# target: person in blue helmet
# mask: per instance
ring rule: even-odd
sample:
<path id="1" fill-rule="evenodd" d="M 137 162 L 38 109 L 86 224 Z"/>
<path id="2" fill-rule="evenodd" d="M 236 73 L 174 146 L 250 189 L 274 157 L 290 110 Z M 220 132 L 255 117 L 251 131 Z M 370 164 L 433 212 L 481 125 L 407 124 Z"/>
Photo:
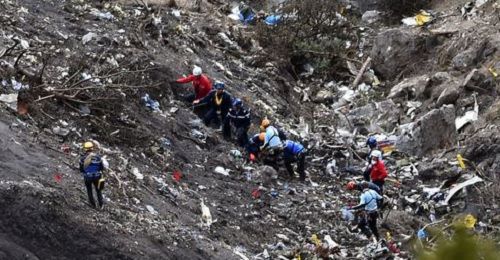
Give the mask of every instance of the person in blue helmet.
<path id="1" fill-rule="evenodd" d="M 378 146 L 376 138 L 374 136 L 370 136 L 367 140 L 366 144 L 369 148 L 370 149 L 366 159 L 368 163 L 368 164 L 363 173 L 364 179 L 366 181 L 370 181 L 370 174 L 372 166 L 372 153 L 378 155 L 380 161 L 381 159 L 382 161 L 382 153 L 378 150 Z"/>
<path id="2" fill-rule="evenodd" d="M 209 110 L 204 117 L 204 123 L 208 126 L 213 120 L 218 124 L 224 121 L 232 105 L 232 99 L 231 95 L 225 92 L 225 84 L 221 82 L 217 82 L 213 85 L 215 90 L 211 91 L 208 95 L 199 101 L 195 100 L 195 104 L 199 103 L 203 104 L 207 104 Z"/>
<path id="3" fill-rule="evenodd" d="M 306 150 L 302 144 L 289 140 L 285 140 L 283 147 L 283 156 L 284 164 L 288 172 L 293 179 L 294 175 L 294 171 L 293 168 L 292 163 L 297 162 L 297 170 L 299 174 L 301 181 L 305 181 L 306 176 L 305 171 L 306 163 L 305 165 Z"/>
<path id="4" fill-rule="evenodd" d="M 102 191 L 104 183 L 103 175 L 103 171 L 109 167 L 109 163 L 96 152 L 96 144 L 92 141 L 88 141 L 83 144 L 83 150 L 84 152 L 80 159 L 79 164 L 79 169 L 83 176 L 87 192 L 90 205 L 94 208 L 96 208 L 96 204 L 93 195 L 92 186 L 94 186 L 96 190 L 99 209 L 103 209 L 103 200 Z"/>
<path id="5" fill-rule="evenodd" d="M 237 98 L 233 101 L 232 107 L 226 117 L 224 121 L 223 133 L 226 138 L 231 138 L 231 125 L 234 126 L 237 139 L 239 145 L 243 147 L 247 146 L 248 140 L 248 135 L 247 133 L 251 123 L 250 116 L 250 111 L 244 108 L 243 107 L 243 103 L 241 99 Z"/>

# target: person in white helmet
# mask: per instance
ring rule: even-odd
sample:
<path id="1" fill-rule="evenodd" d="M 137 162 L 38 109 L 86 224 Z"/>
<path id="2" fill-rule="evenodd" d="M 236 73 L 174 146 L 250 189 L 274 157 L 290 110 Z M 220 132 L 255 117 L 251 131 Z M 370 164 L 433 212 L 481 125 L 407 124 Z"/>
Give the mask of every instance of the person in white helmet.
<path id="1" fill-rule="evenodd" d="M 195 104 L 205 97 L 211 92 L 212 88 L 212 84 L 210 80 L 206 75 L 202 73 L 202 69 L 196 65 L 192 72 L 192 74 L 186 77 L 180 78 L 175 81 L 177 83 L 187 83 L 191 82 L 194 89 L 194 93 L 187 96 L 186 99 L 188 102 L 192 102 Z"/>

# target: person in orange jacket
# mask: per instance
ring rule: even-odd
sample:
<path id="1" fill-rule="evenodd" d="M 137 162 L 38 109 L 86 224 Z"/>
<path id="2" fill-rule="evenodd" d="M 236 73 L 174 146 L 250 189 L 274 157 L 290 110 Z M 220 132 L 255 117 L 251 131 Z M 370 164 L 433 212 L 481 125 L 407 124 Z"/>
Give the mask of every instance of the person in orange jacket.
<path id="1" fill-rule="evenodd" d="M 377 150 L 373 151 L 372 151 L 371 155 L 372 165 L 370 173 L 370 178 L 372 183 L 376 184 L 380 189 L 380 194 L 383 194 L 383 187 L 388 174 L 385 166 L 383 160 L 379 159 L 381 158 L 381 152 Z"/>
<path id="2" fill-rule="evenodd" d="M 202 69 L 196 65 L 193 70 L 192 74 L 186 77 L 180 78 L 175 81 L 177 83 L 187 83 L 192 82 L 193 87 L 194 89 L 194 93 L 187 96 L 184 98 L 189 102 L 193 102 L 193 104 L 207 96 L 212 90 L 212 84 L 210 80 L 206 75 L 202 73 Z"/>

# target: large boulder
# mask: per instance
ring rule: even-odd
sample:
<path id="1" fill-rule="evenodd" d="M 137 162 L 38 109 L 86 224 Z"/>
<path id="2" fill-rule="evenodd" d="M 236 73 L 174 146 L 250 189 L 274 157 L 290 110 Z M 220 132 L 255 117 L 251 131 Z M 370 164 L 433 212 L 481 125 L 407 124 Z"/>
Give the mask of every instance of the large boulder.
<path id="1" fill-rule="evenodd" d="M 423 35 L 412 29 L 406 28 L 396 28 L 387 30 L 380 33 L 376 36 L 371 52 L 372 62 L 372 66 L 377 73 L 385 79 L 391 79 L 397 76 L 406 66 L 416 62 L 415 58 L 417 57 L 421 58 L 425 55 L 426 41 L 426 36 Z"/>
<path id="2" fill-rule="evenodd" d="M 405 79 L 401 82 L 393 87 L 389 93 L 388 98 L 406 97 L 413 98 L 420 98 L 430 83 L 430 78 L 426 75 L 419 76 Z"/>
<path id="3" fill-rule="evenodd" d="M 368 104 L 362 107 L 357 108 L 350 111 L 347 115 L 347 117 L 353 126 L 357 128 L 360 133 L 365 134 L 376 132 L 390 132 L 393 128 L 397 126 L 398 121 L 399 117 L 399 110 L 396 104 L 390 99 L 381 102 Z"/>
<path id="4" fill-rule="evenodd" d="M 430 111 L 415 122 L 401 126 L 401 132 L 396 145 L 399 150 L 409 154 L 419 156 L 426 155 L 436 149 L 440 149 L 449 147 L 455 144 L 457 138 L 457 134 L 455 126 L 455 107 L 452 105 L 445 105 L 438 109 L 434 109 Z"/>

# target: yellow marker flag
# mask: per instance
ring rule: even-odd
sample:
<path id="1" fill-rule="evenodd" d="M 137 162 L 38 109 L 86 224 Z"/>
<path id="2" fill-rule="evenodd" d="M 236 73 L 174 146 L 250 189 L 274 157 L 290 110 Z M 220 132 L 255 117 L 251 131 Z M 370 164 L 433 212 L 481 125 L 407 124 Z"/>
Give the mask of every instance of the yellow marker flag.
<path id="1" fill-rule="evenodd" d="M 460 168 L 465 169 L 466 169 L 465 162 L 464 164 L 463 157 L 462 158 L 461 154 L 457 154 L 457 158 Z"/>
<path id="2" fill-rule="evenodd" d="M 474 228 L 475 224 L 476 224 L 477 220 L 473 215 L 469 214 L 466 217 L 465 215 L 464 222 L 465 226 L 470 229 Z"/>
<path id="3" fill-rule="evenodd" d="M 494 67 L 489 67 L 488 69 L 491 74 L 492 74 L 494 78 L 498 77 L 498 73 L 496 71 Z"/>
<path id="4" fill-rule="evenodd" d="M 320 241 L 316 234 L 314 234 L 311 236 L 311 240 L 316 246 L 320 246 L 322 244 L 321 239 Z"/>

